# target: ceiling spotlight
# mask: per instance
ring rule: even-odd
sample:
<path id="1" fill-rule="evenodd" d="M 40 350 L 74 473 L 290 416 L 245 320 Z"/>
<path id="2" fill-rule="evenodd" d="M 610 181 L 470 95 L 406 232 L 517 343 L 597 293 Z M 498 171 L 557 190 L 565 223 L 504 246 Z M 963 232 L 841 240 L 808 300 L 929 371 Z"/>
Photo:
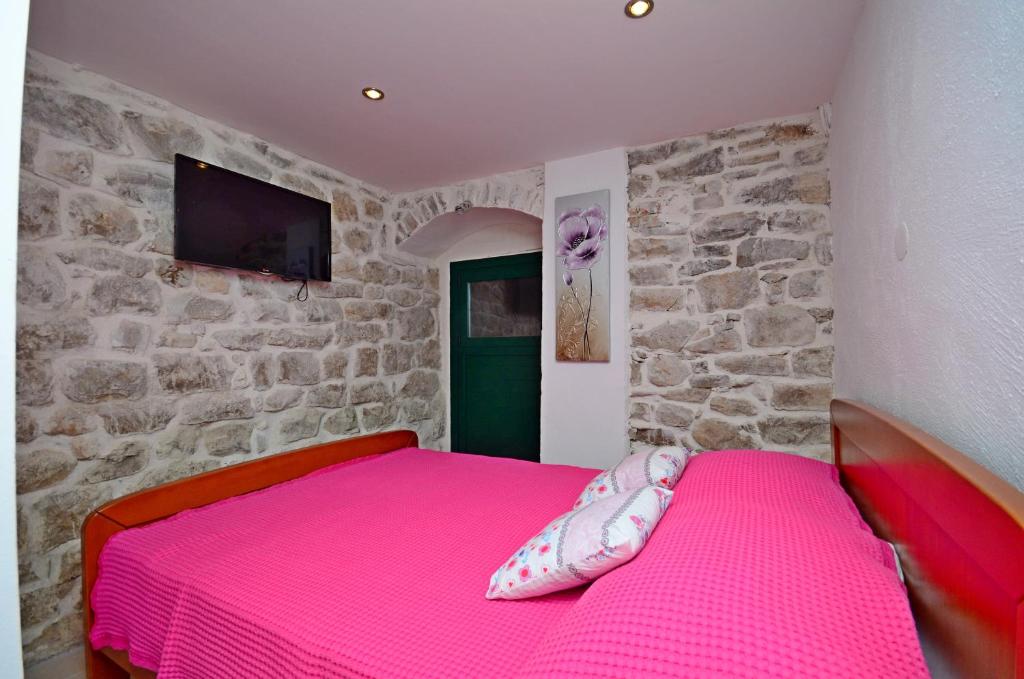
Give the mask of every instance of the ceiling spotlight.
<path id="1" fill-rule="evenodd" d="M 363 96 L 371 100 L 376 101 L 382 100 L 385 96 L 383 91 L 375 87 L 364 87 L 362 91 Z"/>
<path id="2" fill-rule="evenodd" d="M 635 19 L 642 18 L 650 14 L 653 10 L 654 4 L 654 0 L 630 0 L 625 7 L 625 14 L 630 18 Z"/>

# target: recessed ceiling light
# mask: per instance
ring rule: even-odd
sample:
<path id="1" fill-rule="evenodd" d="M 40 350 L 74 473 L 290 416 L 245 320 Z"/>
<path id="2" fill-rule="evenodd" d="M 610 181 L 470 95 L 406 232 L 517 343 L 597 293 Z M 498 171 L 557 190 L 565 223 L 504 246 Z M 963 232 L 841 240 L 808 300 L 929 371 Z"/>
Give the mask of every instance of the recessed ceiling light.
<path id="1" fill-rule="evenodd" d="M 383 91 L 375 87 L 364 87 L 362 91 L 363 96 L 371 100 L 376 101 L 382 100 L 385 96 Z"/>
<path id="2" fill-rule="evenodd" d="M 635 19 L 642 18 L 650 14 L 653 10 L 654 0 L 630 0 L 625 7 L 625 13 L 627 17 Z"/>

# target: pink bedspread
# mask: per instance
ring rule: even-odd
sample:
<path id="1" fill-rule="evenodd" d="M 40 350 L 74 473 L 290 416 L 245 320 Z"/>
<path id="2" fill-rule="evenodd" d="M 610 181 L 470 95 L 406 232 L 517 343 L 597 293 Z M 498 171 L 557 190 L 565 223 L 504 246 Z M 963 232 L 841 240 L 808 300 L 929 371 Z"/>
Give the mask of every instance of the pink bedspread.
<path id="1" fill-rule="evenodd" d="M 425 677 L 493 678 L 672 677 L 927 677 L 906 598 L 887 547 L 867 531 L 830 465 L 779 453 L 732 451 L 699 455 L 689 463 L 669 509 L 643 551 L 632 561 L 586 588 L 520 601 L 486 601 L 483 591 L 495 566 L 554 516 L 565 511 L 595 471 L 473 456 L 408 449 L 332 467 L 302 479 L 116 535 L 102 552 L 94 605 L 93 645 L 127 649 L 134 664 L 157 670 L 162 678 Z"/>
<path id="2" fill-rule="evenodd" d="M 92 646 L 126 649 L 133 664 L 158 671 L 161 678 L 408 677 L 507 677 L 518 671 L 546 632 L 584 592 L 580 589 L 532 600 L 491 602 L 483 597 L 492 570 L 514 549 L 554 516 L 567 510 L 595 471 L 485 457 L 407 449 L 331 467 L 301 479 L 114 535 L 101 554 L 99 575 L 92 602 L 96 615 L 91 635 Z"/>
<path id="3" fill-rule="evenodd" d="M 838 482 L 834 466 L 785 454 L 754 451 L 727 451 L 698 455 L 689 462 L 668 510 L 643 551 L 633 561 L 599 579 L 550 631 L 520 675 L 523 679 L 600 677 L 777 678 L 807 677 L 901 679 L 928 677 L 903 586 L 898 580 L 890 548 L 872 536 Z"/>

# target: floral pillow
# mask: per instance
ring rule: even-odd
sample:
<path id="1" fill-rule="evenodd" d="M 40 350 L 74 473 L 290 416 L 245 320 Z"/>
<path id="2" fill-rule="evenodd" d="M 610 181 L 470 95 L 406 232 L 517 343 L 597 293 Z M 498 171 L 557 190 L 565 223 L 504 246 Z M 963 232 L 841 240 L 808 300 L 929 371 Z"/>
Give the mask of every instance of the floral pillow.
<path id="1" fill-rule="evenodd" d="M 629 493 L 620 493 L 592 503 L 558 517 L 510 557 L 493 575 L 486 595 L 487 599 L 522 599 L 574 587 L 593 580 L 632 559 L 643 547 L 671 501 L 672 491 L 654 486 L 646 486 Z"/>
<path id="2" fill-rule="evenodd" d="M 573 508 L 578 508 L 600 499 L 649 485 L 672 489 L 682 475 L 689 452 L 679 447 L 660 447 L 645 453 L 636 453 L 628 456 L 614 467 L 599 474 L 588 484 L 574 503 Z"/>

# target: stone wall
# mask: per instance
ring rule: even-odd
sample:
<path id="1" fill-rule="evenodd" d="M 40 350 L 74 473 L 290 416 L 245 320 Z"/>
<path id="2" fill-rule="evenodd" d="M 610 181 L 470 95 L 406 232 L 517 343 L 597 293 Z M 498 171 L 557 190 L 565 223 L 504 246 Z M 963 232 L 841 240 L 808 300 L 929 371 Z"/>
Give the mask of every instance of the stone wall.
<path id="1" fill-rule="evenodd" d="M 544 175 L 543 166 L 466 181 L 451 185 L 420 190 L 395 195 L 392 202 L 393 208 L 390 217 L 394 231 L 394 243 L 399 246 L 418 229 L 440 215 L 455 211 L 457 207 L 491 207 L 513 209 L 543 219 L 544 186 Z"/>
<path id="2" fill-rule="evenodd" d="M 830 428 L 827 407 L 832 394 L 831 237 L 829 219 L 828 141 L 817 113 L 735 127 L 629 151 L 629 256 L 631 344 L 631 391 L 629 420 L 631 441 L 657 444 L 680 443 L 702 449 L 765 447 L 829 459 Z"/>
<path id="3" fill-rule="evenodd" d="M 366 432 L 401 427 L 415 428 L 425 446 L 437 445 L 444 432 L 446 398 L 439 386 L 438 270 L 395 252 L 393 228 L 386 224 L 392 201 L 387 193 L 141 92 L 32 52 L 26 77 L 19 227 L 17 370 L 18 514 L 25 658 L 30 663 L 81 642 L 79 528 L 86 513 L 110 498 L 187 475 L 263 455 Z M 333 203 L 333 283 L 311 283 L 308 302 L 294 301 L 298 283 L 191 265 L 172 259 L 173 153 L 182 152 Z"/>

